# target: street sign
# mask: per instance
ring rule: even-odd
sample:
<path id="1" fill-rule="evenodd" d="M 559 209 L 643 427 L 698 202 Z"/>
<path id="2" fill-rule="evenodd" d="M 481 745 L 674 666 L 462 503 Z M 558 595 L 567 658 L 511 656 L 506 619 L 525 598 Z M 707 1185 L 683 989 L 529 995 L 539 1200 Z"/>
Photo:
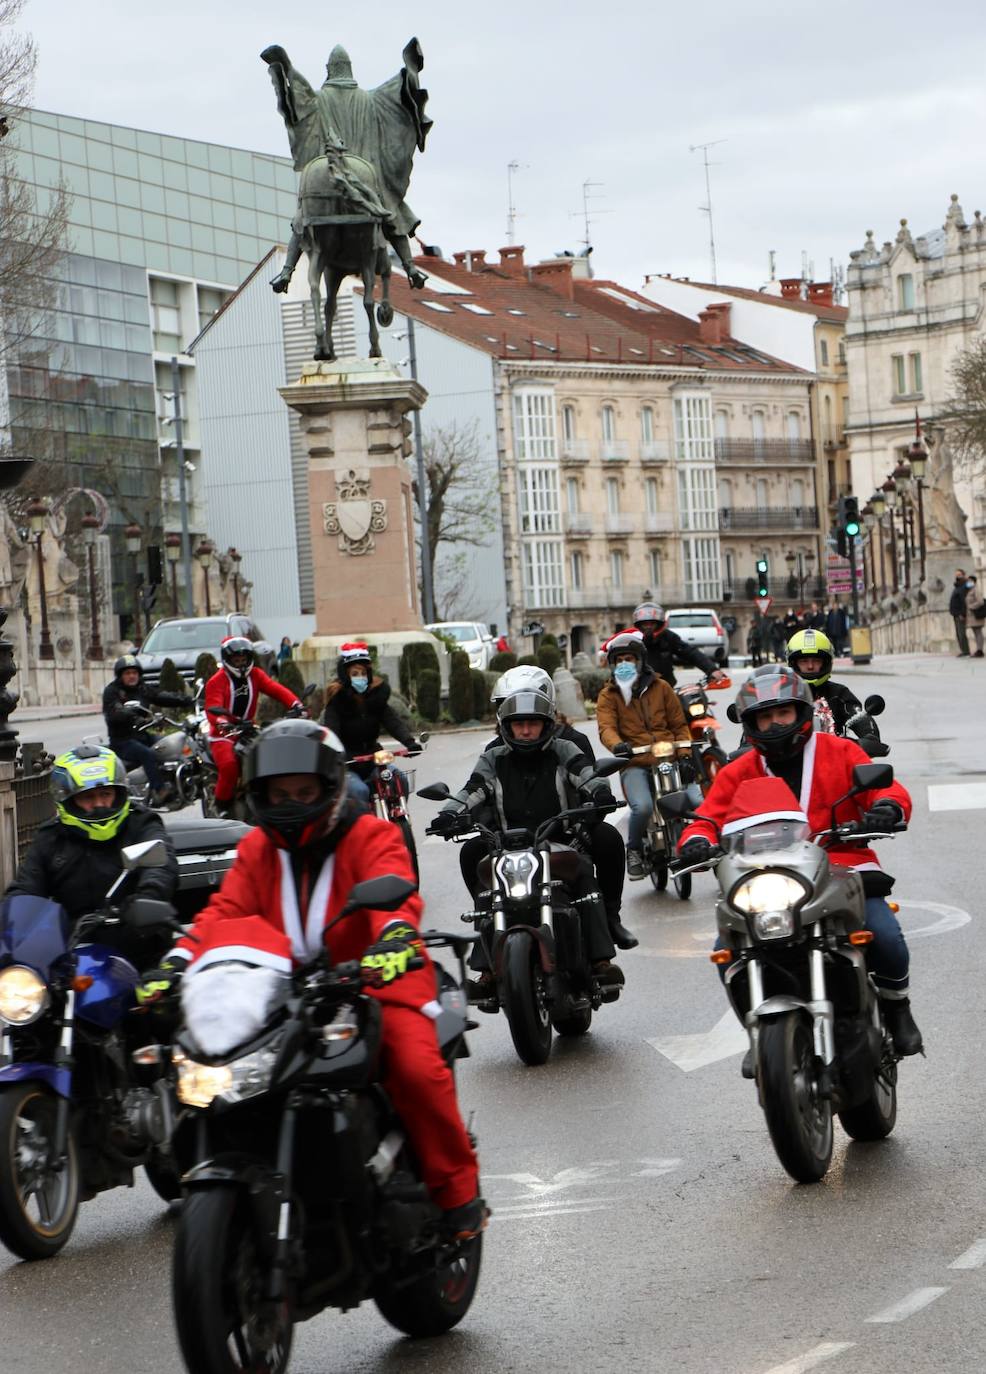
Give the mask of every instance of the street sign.
<path id="1" fill-rule="evenodd" d="M 827 558 L 826 573 L 826 583 L 827 593 L 830 597 L 850 595 L 852 588 L 852 580 L 849 559 L 830 553 Z M 864 577 L 862 557 L 856 563 L 856 585 L 859 592 L 864 591 Z"/>
<path id="2" fill-rule="evenodd" d="M 559 649 L 565 649 L 568 645 L 568 636 L 561 632 L 557 637 L 557 642 Z"/>
<path id="3" fill-rule="evenodd" d="M 766 614 L 772 604 L 772 596 L 754 597 L 755 603 L 762 614 Z"/>
<path id="4" fill-rule="evenodd" d="M 531 637 L 542 635 L 544 632 L 544 627 L 542 623 L 537 621 L 530 621 L 521 631 L 522 636 Z"/>

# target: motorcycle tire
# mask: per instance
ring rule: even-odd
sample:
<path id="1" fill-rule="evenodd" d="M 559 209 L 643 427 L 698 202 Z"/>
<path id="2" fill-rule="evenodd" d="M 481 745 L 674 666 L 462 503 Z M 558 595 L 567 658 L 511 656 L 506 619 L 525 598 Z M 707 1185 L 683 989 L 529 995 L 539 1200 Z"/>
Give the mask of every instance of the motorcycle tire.
<path id="1" fill-rule="evenodd" d="M 420 876 L 416 846 L 410 820 L 403 818 L 397 822 L 410 857 L 416 881 L 420 881 Z"/>
<path id="2" fill-rule="evenodd" d="M 541 1065 L 549 1058 L 552 1041 L 552 1025 L 545 1003 L 546 987 L 537 944 L 527 933 L 516 933 L 507 942 L 500 985 L 500 1003 L 507 1017 L 513 1044 L 521 1060 L 529 1066 Z"/>
<path id="3" fill-rule="evenodd" d="M 853 1139 L 859 1141 L 875 1141 L 883 1139 L 891 1134 L 896 1124 L 897 1108 L 897 1062 L 881 1066 L 881 1071 L 874 1073 L 870 1092 L 864 1100 L 838 1113 L 840 1123 L 844 1131 Z"/>
<path id="4" fill-rule="evenodd" d="M 552 1015 L 551 1022 L 556 1033 L 560 1036 L 568 1038 L 580 1037 L 586 1034 L 590 1029 L 592 1020 L 592 1007 L 583 1010 L 559 1015 Z"/>
<path id="5" fill-rule="evenodd" d="M 706 794 L 713 783 L 719 771 L 728 761 L 728 757 L 717 744 L 709 747 L 701 757 L 704 774 L 707 781 L 704 790 Z"/>
<path id="6" fill-rule="evenodd" d="M 758 1083 L 761 1103 L 775 1152 L 787 1173 L 799 1183 L 818 1182 L 828 1170 L 833 1148 L 833 1116 L 830 1100 L 819 1098 L 812 1090 L 817 1074 L 812 1027 L 806 1016 L 799 1012 L 790 1012 L 765 1021 L 760 1028 L 758 1062 Z"/>
<path id="7" fill-rule="evenodd" d="M 656 891 L 661 892 L 665 891 L 668 885 L 669 877 L 669 868 L 667 864 L 657 859 L 651 869 L 649 874 L 652 885 Z"/>
<path id="8" fill-rule="evenodd" d="M 289 1302 L 263 1303 L 261 1296 L 268 1276 L 256 1242 L 250 1201 L 245 1189 L 219 1185 L 192 1193 L 182 1209 L 176 1233 L 172 1277 L 173 1306 L 180 1347 L 189 1374 L 239 1374 L 262 1369 L 265 1374 L 282 1374 L 287 1369 L 294 1332 Z"/>
<path id="9" fill-rule="evenodd" d="M 43 1149 L 54 1130 L 59 1101 L 47 1087 L 34 1082 L 26 1082 L 0 1090 L 0 1240 L 12 1253 L 25 1260 L 49 1259 L 63 1248 L 73 1231 L 81 1195 L 79 1168 L 75 1142 L 71 1127 L 68 1135 L 65 1166 L 59 1170 L 47 1170 L 40 1189 L 30 1188 L 24 1165 L 24 1150 Z"/>
<path id="10" fill-rule="evenodd" d="M 168 1203 L 180 1199 L 183 1192 L 180 1179 L 180 1171 L 169 1157 L 154 1151 L 144 1163 L 144 1170 L 149 1183 L 161 1200 Z"/>
<path id="11" fill-rule="evenodd" d="M 408 1336 L 419 1338 L 444 1334 L 458 1324 L 467 1313 L 474 1297 L 480 1272 L 482 1253 L 482 1234 L 461 1245 L 455 1257 L 447 1264 L 406 1285 L 390 1281 L 389 1276 L 378 1283 L 374 1293 L 374 1303 L 386 1321 Z"/>
<path id="12" fill-rule="evenodd" d="M 676 892 L 680 900 L 688 900 L 691 896 L 693 875 L 690 873 L 686 873 L 679 876 L 674 876 L 673 880 Z"/>

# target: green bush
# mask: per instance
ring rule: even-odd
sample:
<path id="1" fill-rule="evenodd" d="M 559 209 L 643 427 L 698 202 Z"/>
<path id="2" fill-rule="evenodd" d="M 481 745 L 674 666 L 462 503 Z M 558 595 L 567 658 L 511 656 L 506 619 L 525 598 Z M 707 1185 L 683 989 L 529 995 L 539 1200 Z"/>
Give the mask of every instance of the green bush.
<path id="1" fill-rule="evenodd" d="M 588 669 L 575 672 L 575 676 L 581 687 L 584 701 L 595 701 L 601 689 L 610 678 L 609 673 L 601 669 Z"/>
<path id="2" fill-rule="evenodd" d="M 205 682 L 218 671 L 219 666 L 215 656 L 204 650 L 197 657 L 194 668 L 194 680 L 200 679 Z"/>
<path id="3" fill-rule="evenodd" d="M 516 655 L 511 651 L 503 651 L 495 654 L 491 657 L 489 664 L 489 670 L 499 675 L 516 666 L 518 661 Z"/>
<path id="4" fill-rule="evenodd" d="M 539 649 L 546 647 L 551 647 L 558 649 L 558 644 L 557 637 L 553 634 L 549 632 L 543 634 L 540 638 L 539 645 Z"/>
<path id="5" fill-rule="evenodd" d="M 561 654 L 557 647 L 550 645 L 545 646 L 543 641 L 537 655 L 537 664 L 552 676 L 560 668 L 562 661 Z"/>
<path id="6" fill-rule="evenodd" d="M 539 666 L 537 657 L 532 654 L 527 654 L 519 657 L 517 661 L 517 666 L 528 665 L 535 666 Z"/>
<path id="7" fill-rule="evenodd" d="M 186 684 L 171 658 L 165 658 L 162 665 L 159 686 L 161 691 L 176 694 L 187 695 Z"/>
<path id="8" fill-rule="evenodd" d="M 453 721 L 457 723 L 462 723 L 473 718 L 473 689 L 468 655 L 463 650 L 455 650 L 451 656 L 449 683 L 449 712 Z"/>
<path id="9" fill-rule="evenodd" d="M 413 645 L 409 643 L 404 645 L 400 656 L 398 668 L 398 678 L 400 693 L 407 700 L 412 699 L 412 669 L 411 665 Z"/>
<path id="10" fill-rule="evenodd" d="M 399 666 L 399 684 L 401 694 L 405 701 L 417 703 L 417 680 L 422 673 L 433 672 L 440 675 L 440 668 L 438 655 L 434 645 L 426 641 L 415 641 L 405 645 L 401 655 Z"/>
<path id="11" fill-rule="evenodd" d="M 490 697 L 491 684 L 489 680 L 489 675 L 480 669 L 470 669 L 470 673 L 472 685 L 472 719 L 483 720 L 489 716 L 491 710 Z"/>
<path id="12" fill-rule="evenodd" d="M 312 695 L 308 699 L 306 703 L 306 707 L 312 719 L 320 720 L 325 706 L 325 693 L 323 688 L 318 687 Z"/>
<path id="13" fill-rule="evenodd" d="M 286 688 L 300 698 L 302 697 L 306 684 L 300 668 L 294 660 L 286 660 L 281 663 L 279 682 Z"/>
<path id="14" fill-rule="evenodd" d="M 430 670 L 424 670 L 417 675 L 416 688 L 417 692 L 416 701 L 417 712 L 424 721 L 435 722 L 439 719 L 441 682 L 439 672 Z"/>
<path id="15" fill-rule="evenodd" d="M 415 733 L 416 723 L 414 715 L 405 699 L 399 694 L 392 692 L 388 704 L 409 733 Z"/>

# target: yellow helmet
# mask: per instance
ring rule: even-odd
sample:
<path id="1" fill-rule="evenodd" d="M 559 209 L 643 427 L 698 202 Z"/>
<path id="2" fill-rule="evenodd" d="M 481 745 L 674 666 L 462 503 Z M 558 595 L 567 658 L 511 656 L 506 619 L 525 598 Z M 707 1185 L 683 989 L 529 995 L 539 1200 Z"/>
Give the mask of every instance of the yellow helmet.
<path id="1" fill-rule="evenodd" d="M 51 787 L 59 820 L 64 826 L 81 829 L 92 841 L 105 841 L 116 837 L 130 812 L 130 795 L 127 787 L 125 766 L 113 751 L 103 746 L 82 745 L 57 757 L 52 768 Z M 111 805 L 87 813 L 76 806 L 76 798 L 83 792 L 106 787 L 114 789 L 114 799 Z"/>
<path id="2" fill-rule="evenodd" d="M 834 654 L 834 648 L 829 638 L 821 631 L 810 629 L 797 632 L 787 643 L 787 663 L 812 686 L 820 688 L 831 676 Z M 799 667 L 800 657 L 816 657 L 821 659 L 821 669 L 815 676 L 809 677 Z"/>

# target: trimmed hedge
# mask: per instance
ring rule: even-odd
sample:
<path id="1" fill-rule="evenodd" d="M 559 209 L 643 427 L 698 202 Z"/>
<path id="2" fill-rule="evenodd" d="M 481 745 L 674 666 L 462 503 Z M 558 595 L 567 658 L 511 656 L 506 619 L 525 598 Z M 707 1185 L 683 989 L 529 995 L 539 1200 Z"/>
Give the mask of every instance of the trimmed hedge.
<path id="1" fill-rule="evenodd" d="M 518 665 L 517 655 L 511 651 L 501 651 L 492 656 L 489 663 L 489 671 L 493 672 L 499 675 Z"/>
<path id="2" fill-rule="evenodd" d="M 582 690 L 584 701 L 595 701 L 600 691 L 610 677 L 609 673 L 601 669 L 588 669 L 575 672 L 574 675 Z"/>
<path id="3" fill-rule="evenodd" d="M 473 718 L 473 688 L 468 654 L 461 650 L 454 650 L 451 656 L 449 680 L 449 698 L 448 703 L 450 718 L 456 723 L 463 723 Z"/>
<path id="4" fill-rule="evenodd" d="M 423 670 L 418 675 L 416 681 L 416 709 L 421 718 L 429 722 L 435 722 L 439 719 L 440 711 L 440 698 L 441 682 L 439 672 L 430 670 Z"/>
<path id="5" fill-rule="evenodd" d="M 562 661 L 561 653 L 556 646 L 546 645 L 542 642 L 537 655 L 537 664 L 551 676 L 561 667 Z"/>
<path id="6" fill-rule="evenodd" d="M 194 667 L 194 679 L 201 679 L 205 682 L 218 671 L 219 665 L 214 655 L 206 651 L 204 651 L 198 655 Z"/>
<path id="7" fill-rule="evenodd" d="M 473 718 L 480 721 L 486 719 L 491 710 L 490 698 L 491 684 L 488 674 L 480 669 L 470 669 L 470 674 L 472 685 Z"/>
<path id="8" fill-rule="evenodd" d="M 519 657 L 516 666 L 526 665 L 539 666 L 537 657 L 532 654 L 527 654 Z"/>
<path id="9" fill-rule="evenodd" d="M 400 694 L 406 701 L 416 703 L 419 679 L 422 673 L 434 672 L 440 676 L 440 668 L 438 655 L 434 645 L 423 641 L 414 641 L 405 645 L 402 651 L 399 664 L 399 678 Z"/>
<path id="10" fill-rule="evenodd" d="M 547 632 L 540 637 L 539 644 L 539 649 L 546 647 L 551 647 L 558 649 L 558 643 L 557 638 L 554 634 Z"/>
<path id="11" fill-rule="evenodd" d="M 185 680 L 178 671 L 172 659 L 168 657 L 163 661 L 159 683 L 160 690 L 164 692 L 187 695 Z"/>

